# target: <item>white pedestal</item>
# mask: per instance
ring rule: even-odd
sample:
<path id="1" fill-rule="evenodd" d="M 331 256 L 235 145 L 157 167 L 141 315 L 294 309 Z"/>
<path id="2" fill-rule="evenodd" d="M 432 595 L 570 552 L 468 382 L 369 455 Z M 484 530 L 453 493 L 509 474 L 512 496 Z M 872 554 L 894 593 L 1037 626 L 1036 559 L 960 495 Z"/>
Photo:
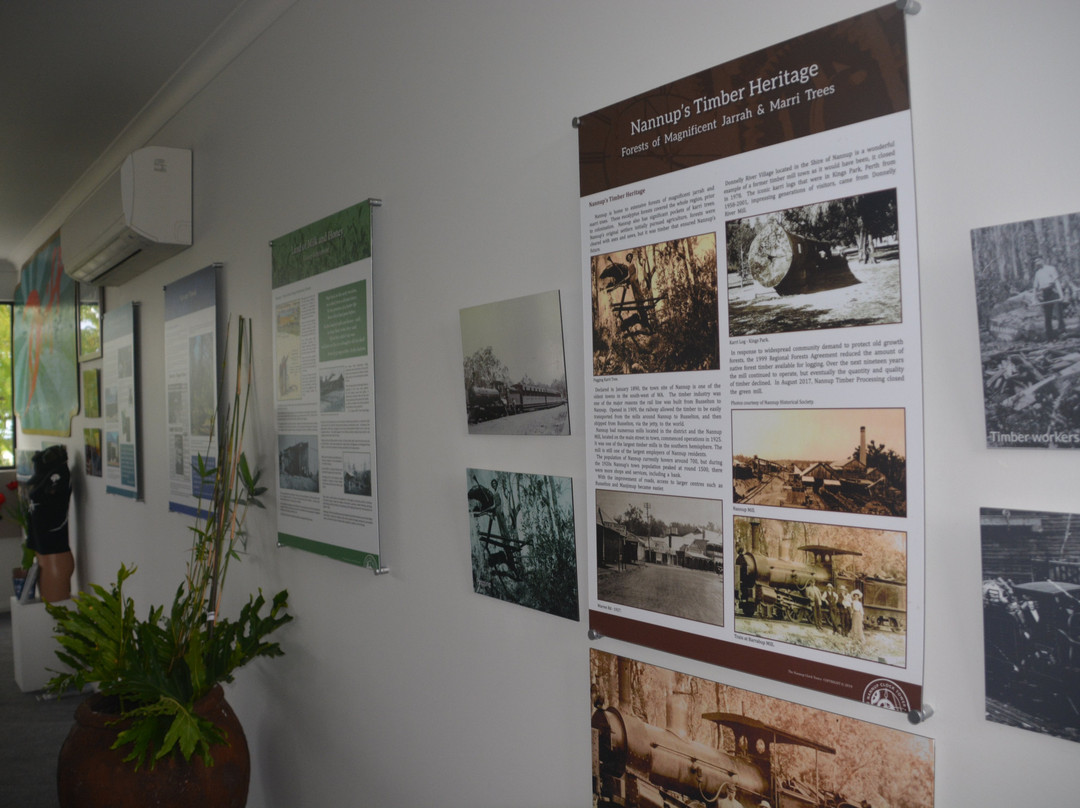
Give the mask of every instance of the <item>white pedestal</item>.
<path id="1" fill-rule="evenodd" d="M 54 652 L 60 647 L 53 633 L 54 621 L 48 613 L 44 602 L 37 600 L 21 604 L 16 598 L 10 597 L 14 667 L 14 674 L 17 685 L 23 692 L 40 691 L 55 674 L 51 671 L 66 669 Z"/>

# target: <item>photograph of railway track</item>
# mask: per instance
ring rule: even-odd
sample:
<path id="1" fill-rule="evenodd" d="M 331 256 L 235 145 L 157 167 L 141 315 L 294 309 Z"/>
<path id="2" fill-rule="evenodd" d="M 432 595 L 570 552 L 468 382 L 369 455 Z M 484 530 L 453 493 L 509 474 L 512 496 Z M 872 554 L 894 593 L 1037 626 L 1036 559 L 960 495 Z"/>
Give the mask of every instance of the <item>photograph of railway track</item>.
<path id="1" fill-rule="evenodd" d="M 560 299 L 558 290 L 460 309 L 460 315 L 467 428 L 470 434 L 531 435 L 570 435 L 570 429 Z"/>
<path id="2" fill-rule="evenodd" d="M 907 560 L 906 535 L 902 532 L 738 516 L 734 517 L 736 632 L 900 667 L 906 666 L 907 622 Z"/>
<path id="3" fill-rule="evenodd" d="M 889 189 L 730 221 L 726 223 L 728 316 L 730 337 L 800 331 L 901 323 L 900 267 L 896 191 Z"/>
<path id="4" fill-rule="evenodd" d="M 599 808 L 651 808 L 669 806 L 687 808 L 756 808 L 767 805 L 777 808 L 934 808 L 935 757 L 934 740 L 596 650 L 590 649 L 590 706 L 593 759 L 593 805 Z"/>
<path id="5" fill-rule="evenodd" d="M 579 620 L 579 611 L 572 483 L 571 478 L 469 468 L 466 473 L 474 592 L 572 620 Z"/>
<path id="6" fill-rule="evenodd" d="M 724 625 L 722 502 L 715 500 L 596 489 L 597 595 L 599 600 L 718 626 Z"/>
<path id="7" fill-rule="evenodd" d="M 593 376 L 710 370 L 719 368 L 719 340 L 717 284 L 717 249 L 715 232 L 646 245 L 591 257 Z"/>
<path id="8" fill-rule="evenodd" d="M 733 494 L 735 503 L 903 517 L 907 514 L 905 414 L 903 408 L 866 408 L 862 409 L 736 409 L 732 410 Z"/>
<path id="9" fill-rule="evenodd" d="M 989 721 L 1080 742 L 1080 534 L 1080 514 L 983 508 L 981 514 L 983 627 L 985 648 L 986 717 Z"/>
<path id="10" fill-rule="evenodd" d="M 983 375 L 987 447 L 1080 448 L 1080 216 L 1080 212 L 971 230 L 971 237 Z"/>

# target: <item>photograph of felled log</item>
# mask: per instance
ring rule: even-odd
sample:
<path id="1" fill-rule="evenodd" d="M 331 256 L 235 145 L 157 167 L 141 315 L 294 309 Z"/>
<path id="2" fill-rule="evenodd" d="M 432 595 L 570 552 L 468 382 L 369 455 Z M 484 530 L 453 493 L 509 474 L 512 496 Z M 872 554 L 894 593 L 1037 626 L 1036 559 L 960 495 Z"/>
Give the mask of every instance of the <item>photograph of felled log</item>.
<path id="1" fill-rule="evenodd" d="M 748 256 L 749 269 L 755 280 L 763 286 L 775 289 L 779 295 L 802 294 L 853 285 L 860 282 L 852 273 L 844 256 L 833 253 L 833 246 L 829 243 L 800 236 L 786 229 L 777 220 L 770 220 L 760 231 L 752 243 Z"/>
<path id="2" fill-rule="evenodd" d="M 761 334 L 896 323 L 902 321 L 896 195 L 894 188 L 867 194 L 733 220 L 726 224 L 728 287 L 729 332 L 732 337 Z"/>
<path id="3" fill-rule="evenodd" d="M 719 341 L 716 233 L 703 234 L 592 256 L 591 261 L 594 376 L 640 373 L 676 372 L 719 369 Z"/>

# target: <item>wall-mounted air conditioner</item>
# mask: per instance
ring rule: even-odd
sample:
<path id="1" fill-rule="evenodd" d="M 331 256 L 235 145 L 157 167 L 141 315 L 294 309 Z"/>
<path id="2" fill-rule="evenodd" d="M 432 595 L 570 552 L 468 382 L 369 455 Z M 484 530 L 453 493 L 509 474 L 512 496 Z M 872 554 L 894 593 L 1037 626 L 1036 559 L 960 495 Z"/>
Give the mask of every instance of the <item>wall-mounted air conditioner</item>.
<path id="1" fill-rule="evenodd" d="M 126 157 L 120 169 L 112 175 L 72 213 L 61 227 L 61 249 L 65 272 L 78 281 L 100 285 L 119 285 L 192 244 L 192 156 L 190 150 L 164 147 L 147 147 L 135 151 Z"/>

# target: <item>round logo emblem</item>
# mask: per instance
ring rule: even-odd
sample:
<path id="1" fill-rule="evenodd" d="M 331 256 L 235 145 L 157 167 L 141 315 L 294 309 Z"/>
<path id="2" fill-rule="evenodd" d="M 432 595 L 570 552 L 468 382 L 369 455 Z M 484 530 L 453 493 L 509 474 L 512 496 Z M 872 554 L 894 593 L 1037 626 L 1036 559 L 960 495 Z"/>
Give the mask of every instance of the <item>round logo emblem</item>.
<path id="1" fill-rule="evenodd" d="M 904 691 L 892 680 L 884 679 L 875 679 L 868 684 L 864 690 L 862 701 L 871 705 L 900 712 L 907 713 L 910 709 L 910 703 Z"/>

